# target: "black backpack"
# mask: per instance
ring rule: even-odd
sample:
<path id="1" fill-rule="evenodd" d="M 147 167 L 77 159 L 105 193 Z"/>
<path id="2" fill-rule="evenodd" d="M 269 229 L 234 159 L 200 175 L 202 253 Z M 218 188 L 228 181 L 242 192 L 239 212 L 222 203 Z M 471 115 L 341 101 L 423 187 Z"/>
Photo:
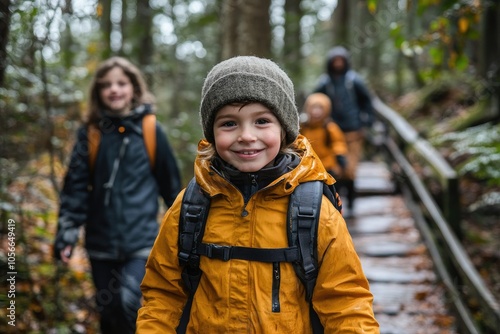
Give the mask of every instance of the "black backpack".
<path id="1" fill-rule="evenodd" d="M 289 247 L 268 249 L 233 246 L 226 246 L 202 243 L 203 236 L 210 206 L 210 197 L 204 193 L 193 177 L 187 187 L 182 202 L 179 225 L 179 250 L 178 254 L 179 264 L 183 267 L 182 278 L 190 294 L 188 301 L 183 311 L 180 323 L 177 329 L 177 333 L 185 333 L 190 313 L 193 298 L 202 274 L 199 265 L 201 256 L 227 261 L 231 259 L 239 259 L 272 263 L 275 269 L 279 271 L 279 262 L 292 262 L 297 276 L 304 285 L 306 292 L 306 300 L 310 302 L 318 273 L 317 258 L 317 230 L 323 193 L 334 205 L 340 212 L 342 207 L 341 201 L 333 185 L 329 186 L 320 181 L 314 181 L 301 184 L 295 189 L 290 198 L 287 219 Z M 314 333 L 323 333 L 323 328 L 310 303 L 310 313 Z M 273 312 L 279 312 L 279 303 L 275 306 L 273 302 Z"/>

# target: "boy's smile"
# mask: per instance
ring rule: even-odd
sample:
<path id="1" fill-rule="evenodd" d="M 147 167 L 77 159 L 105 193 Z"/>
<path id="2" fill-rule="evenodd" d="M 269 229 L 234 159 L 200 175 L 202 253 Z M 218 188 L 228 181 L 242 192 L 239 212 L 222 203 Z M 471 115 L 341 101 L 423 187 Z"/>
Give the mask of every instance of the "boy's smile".
<path id="1" fill-rule="evenodd" d="M 215 147 L 217 152 L 222 159 L 242 172 L 255 172 L 272 163 L 279 152 L 281 147 L 282 135 L 282 130 L 281 125 L 274 113 L 261 103 L 252 103 L 244 105 L 239 104 L 227 105 L 217 112 L 214 123 L 214 127 Z"/>

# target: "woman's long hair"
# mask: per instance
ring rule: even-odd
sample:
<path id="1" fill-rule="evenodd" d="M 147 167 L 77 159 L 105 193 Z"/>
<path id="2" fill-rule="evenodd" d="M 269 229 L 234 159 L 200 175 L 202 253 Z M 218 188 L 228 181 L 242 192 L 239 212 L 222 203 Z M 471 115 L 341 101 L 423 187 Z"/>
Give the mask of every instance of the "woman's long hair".
<path id="1" fill-rule="evenodd" d="M 128 60 L 124 58 L 115 56 L 108 59 L 101 63 L 97 69 L 91 84 L 89 92 L 89 100 L 87 113 L 84 122 L 88 125 L 97 125 L 103 116 L 103 111 L 106 107 L 101 100 L 99 92 L 101 88 L 100 81 L 111 69 L 118 67 L 122 69 L 127 77 L 131 80 L 134 90 L 134 94 L 131 108 L 133 109 L 145 103 L 153 105 L 154 103 L 154 96 L 149 91 L 145 80 L 140 70 Z"/>

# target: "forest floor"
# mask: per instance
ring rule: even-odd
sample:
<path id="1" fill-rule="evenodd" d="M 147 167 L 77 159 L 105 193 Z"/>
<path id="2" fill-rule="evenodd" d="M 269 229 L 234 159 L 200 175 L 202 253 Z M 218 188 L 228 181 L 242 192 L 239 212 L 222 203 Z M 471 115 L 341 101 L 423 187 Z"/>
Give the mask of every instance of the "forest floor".
<path id="1" fill-rule="evenodd" d="M 1 250 L 8 249 L 8 242 L 15 242 L 15 255 L 8 260 L 13 266 L 10 271 L 16 272 L 15 294 L 11 297 L 0 295 L 0 305 L 15 302 L 14 322 L 8 316 L 7 307 L 0 307 L 0 333 L 85 333 L 89 334 L 98 333 L 98 318 L 94 301 L 94 288 L 91 279 L 89 263 L 81 242 L 76 248 L 68 266 L 54 260 L 52 246 L 56 230 L 58 206 L 58 195 L 51 180 L 48 155 L 42 155 L 28 163 L 23 170 L 23 176 L 17 178 L 9 187 L 7 191 L 13 203 L 2 203 L 2 213 L 8 217 L 8 221 L 14 223 L 6 227 L 7 218 L 1 220 L 1 230 L 12 232 L 13 239 L 9 239 L 5 233 L 0 239 Z M 60 185 L 65 171 L 63 166 L 56 164 L 55 170 L 56 182 Z M 0 251 L 0 264 L 6 263 L 7 259 Z"/>

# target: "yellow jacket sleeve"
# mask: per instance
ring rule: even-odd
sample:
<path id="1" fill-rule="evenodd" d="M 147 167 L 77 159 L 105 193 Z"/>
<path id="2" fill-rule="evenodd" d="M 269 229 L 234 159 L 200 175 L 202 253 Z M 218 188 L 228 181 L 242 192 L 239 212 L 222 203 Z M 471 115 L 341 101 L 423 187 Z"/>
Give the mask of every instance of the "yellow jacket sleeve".
<path id="1" fill-rule="evenodd" d="M 331 140 L 333 153 L 336 155 L 346 155 L 348 151 L 346 142 L 343 131 L 340 128 L 335 122 L 329 122 L 327 126 L 327 130 L 329 131 Z"/>
<path id="2" fill-rule="evenodd" d="M 318 255 L 320 262 L 320 268 L 313 296 L 313 306 L 323 325 L 326 333 L 338 333 L 339 329 L 344 333 L 379 333 L 379 326 L 374 317 L 372 305 L 373 301 L 373 296 L 369 289 L 369 284 L 363 272 L 360 260 L 356 252 L 345 222 L 338 211 L 333 208 L 327 199 L 323 197 L 320 229 L 318 233 Z"/>
<path id="3" fill-rule="evenodd" d="M 160 230 L 146 265 L 146 273 L 141 286 L 144 300 L 143 306 L 139 309 L 137 323 L 137 329 L 136 333 L 175 333 L 181 317 L 183 309 L 188 299 L 188 292 L 183 288 L 183 284 L 181 276 L 182 271 L 178 263 L 177 250 L 178 224 L 180 212 L 181 202 L 184 190 L 178 196 L 174 203 L 164 216 Z"/>

